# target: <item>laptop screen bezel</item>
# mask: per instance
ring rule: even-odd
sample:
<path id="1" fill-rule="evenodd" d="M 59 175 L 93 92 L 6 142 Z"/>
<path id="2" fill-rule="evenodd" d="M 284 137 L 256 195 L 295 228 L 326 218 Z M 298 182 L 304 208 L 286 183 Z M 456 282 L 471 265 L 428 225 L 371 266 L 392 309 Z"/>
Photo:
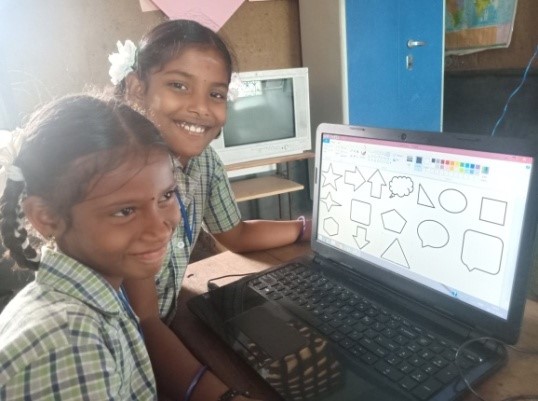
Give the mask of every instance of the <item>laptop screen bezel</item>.
<path id="1" fill-rule="evenodd" d="M 445 133 L 376 128 L 323 123 L 316 130 L 316 158 L 315 164 L 313 225 L 311 245 L 314 252 L 344 265 L 353 265 L 353 269 L 357 274 L 364 275 L 387 289 L 412 298 L 439 313 L 468 326 L 470 331 L 476 331 L 481 335 L 491 336 L 510 344 L 517 342 L 521 326 L 527 292 L 527 280 L 533 261 L 533 254 L 537 207 L 533 202 L 537 194 L 537 185 L 536 162 L 537 148 L 535 139 L 528 139 L 501 137 L 491 137 L 471 134 Z M 422 145 L 429 145 L 479 151 L 526 156 L 533 158 L 528 195 L 525 207 L 525 217 L 522 228 L 521 242 L 518 253 L 516 272 L 507 318 L 503 319 L 460 301 L 386 270 L 368 268 L 368 264 L 357 264 L 352 257 L 341 252 L 337 249 L 317 240 L 318 223 L 315 218 L 318 214 L 320 187 L 321 158 L 320 157 L 322 134 L 331 134 L 385 140 Z"/>

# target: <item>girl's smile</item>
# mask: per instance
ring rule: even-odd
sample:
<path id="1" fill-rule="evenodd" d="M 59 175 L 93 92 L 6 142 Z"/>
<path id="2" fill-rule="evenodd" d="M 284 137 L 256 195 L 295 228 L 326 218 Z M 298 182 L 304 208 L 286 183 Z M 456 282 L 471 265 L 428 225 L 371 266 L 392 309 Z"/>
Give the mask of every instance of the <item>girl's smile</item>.
<path id="1" fill-rule="evenodd" d="M 132 255 L 140 260 L 141 263 L 155 264 L 154 263 L 164 260 L 164 256 L 166 255 L 168 242 L 162 246 L 155 250 L 136 253 Z"/>
<path id="2" fill-rule="evenodd" d="M 179 125 L 179 127 L 187 131 L 192 134 L 204 134 L 208 131 L 208 127 L 196 125 L 197 124 L 190 124 L 186 122 L 181 122 L 179 123 L 175 123 Z"/>
<path id="3" fill-rule="evenodd" d="M 139 105 L 145 109 L 148 116 L 160 130 L 163 137 L 168 144 L 184 165 L 192 157 L 199 155 L 219 133 L 226 120 L 228 83 L 229 75 L 222 56 L 218 51 L 211 47 L 188 45 L 174 58 L 159 69 L 152 71 L 147 80 L 147 86 L 137 78 L 133 78 L 135 90 L 130 92 L 138 93 L 137 97 Z"/>

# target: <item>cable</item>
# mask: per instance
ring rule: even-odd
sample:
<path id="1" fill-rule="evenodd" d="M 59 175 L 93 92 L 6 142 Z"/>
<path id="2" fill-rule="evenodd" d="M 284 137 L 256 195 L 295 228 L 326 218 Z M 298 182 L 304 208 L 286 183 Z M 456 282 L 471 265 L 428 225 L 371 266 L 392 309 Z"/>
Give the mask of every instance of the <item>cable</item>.
<path id="1" fill-rule="evenodd" d="M 505 115 L 508 108 L 508 106 L 513 96 L 520 90 L 524 83 L 527 77 L 527 75 L 534 60 L 538 54 L 538 44 L 536 48 L 536 49 L 527 66 L 524 73 L 521 81 L 517 88 L 512 92 L 507 101 L 504 107 L 503 111 L 501 115 L 497 121 L 492 131 L 491 136 L 494 136 L 497 128 L 500 123 L 503 119 Z"/>
<path id="2" fill-rule="evenodd" d="M 256 273 L 252 273 L 233 274 L 216 277 L 208 280 L 207 282 L 207 286 L 208 290 L 213 290 L 217 288 L 218 288 L 218 286 L 212 282 L 225 278 L 234 277 L 241 277 L 251 275 Z"/>
<path id="3" fill-rule="evenodd" d="M 495 338 L 483 336 L 468 340 L 461 344 L 458 348 L 455 355 L 454 360 L 460 376 L 470 392 L 481 401 L 489 401 L 484 398 L 473 388 L 471 384 L 465 376 L 458 362 L 458 358 L 465 348 L 472 343 L 476 342 L 489 341 L 496 343 L 498 347 L 503 347 L 503 351 L 506 352 L 504 349 L 508 348 L 516 352 L 523 353 L 530 355 L 538 355 L 538 349 L 528 350 L 522 349 L 515 346 L 509 345 Z M 530 395 L 519 395 L 506 398 L 500 401 L 510 401 L 531 400 L 538 401 L 538 394 Z"/>

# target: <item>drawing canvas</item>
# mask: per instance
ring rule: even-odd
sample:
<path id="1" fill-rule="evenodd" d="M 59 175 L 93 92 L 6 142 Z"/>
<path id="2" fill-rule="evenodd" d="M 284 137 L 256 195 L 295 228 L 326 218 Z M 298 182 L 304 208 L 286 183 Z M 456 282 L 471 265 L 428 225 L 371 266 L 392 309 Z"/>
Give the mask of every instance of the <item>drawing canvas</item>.
<path id="1" fill-rule="evenodd" d="M 386 269 L 468 303 L 483 308 L 502 318 L 507 317 L 519 244 L 519 237 L 523 222 L 521 212 L 526 205 L 532 158 L 513 159 L 512 155 L 494 155 L 479 151 L 444 149 L 427 145 L 409 145 L 405 142 L 388 143 L 384 140 L 328 135 L 323 139 L 324 157 L 321 161 L 321 181 L 319 193 L 318 240 L 373 262 Z"/>

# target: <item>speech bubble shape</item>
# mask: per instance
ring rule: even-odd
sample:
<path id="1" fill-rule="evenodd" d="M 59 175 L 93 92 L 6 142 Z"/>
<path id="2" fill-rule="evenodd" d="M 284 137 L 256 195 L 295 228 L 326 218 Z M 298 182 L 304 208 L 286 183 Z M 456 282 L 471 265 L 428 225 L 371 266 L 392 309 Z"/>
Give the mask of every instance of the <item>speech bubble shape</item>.
<path id="1" fill-rule="evenodd" d="M 408 196 L 413 190 L 413 182 L 410 177 L 404 176 L 394 176 L 389 183 L 389 188 L 392 194 L 391 197 L 393 197 L 396 195 L 400 197 Z"/>
<path id="2" fill-rule="evenodd" d="M 498 237 L 472 230 L 466 230 L 464 234 L 462 247 L 461 260 L 469 271 L 478 270 L 493 275 L 499 274 L 500 267 L 503 251 L 503 241 Z"/>
<path id="3" fill-rule="evenodd" d="M 424 220 L 418 225 L 417 229 L 417 233 L 421 241 L 422 247 L 443 248 L 448 243 L 449 239 L 449 234 L 447 229 L 443 225 L 436 221 L 432 220 Z"/>

